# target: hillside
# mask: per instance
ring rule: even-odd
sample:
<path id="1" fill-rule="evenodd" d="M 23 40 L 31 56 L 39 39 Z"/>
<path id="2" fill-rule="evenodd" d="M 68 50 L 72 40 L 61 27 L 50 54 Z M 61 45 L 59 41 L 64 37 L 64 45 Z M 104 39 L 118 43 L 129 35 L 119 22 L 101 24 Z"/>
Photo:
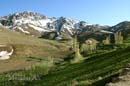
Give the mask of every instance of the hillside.
<path id="1" fill-rule="evenodd" d="M 102 80 L 101 81 L 105 79 L 106 78 L 110 77 L 110 76 L 118 73 L 121 68 L 129 62 L 130 62 L 130 57 L 129 59 L 130 54 L 129 52 L 130 48 L 127 48 L 127 49 L 116 51 L 109 53 L 98 56 L 93 57 L 84 61 L 84 62 L 78 64 L 70 65 L 69 65 L 63 69 L 62 69 L 59 71 L 54 72 L 54 73 L 47 76 L 43 77 L 43 80 L 39 83 L 43 82 L 43 86 L 52 86 L 50 85 L 57 86 L 69 86 L 69 84 L 71 85 L 76 83 L 80 85 L 81 86 L 85 86 L 89 85 L 94 84 L 94 82 L 98 81 Z M 120 56 L 119 53 L 122 53 Z M 100 83 L 98 84 L 103 84 L 104 83 Z M 102 85 L 98 85 L 100 86 Z M 47 83 L 44 83 L 45 82 Z"/>
<path id="2" fill-rule="evenodd" d="M 58 59 L 63 58 L 67 55 L 69 54 L 69 47 L 66 45 L 62 43 L 59 43 L 55 41 L 46 40 L 44 39 L 40 39 L 35 37 L 27 36 L 23 34 L 21 34 L 17 32 L 15 32 L 5 28 L 4 26 L 0 26 L 0 45 L 9 45 L 13 47 L 14 48 L 14 52 L 12 56 L 11 55 L 11 59 L 3 61 L 0 61 L 0 72 L 4 72 L 13 70 L 22 69 L 29 66 L 30 65 L 41 61 L 42 59 L 50 57 Z M 64 50 L 63 48 L 64 46 Z M 62 54 L 59 54 L 60 53 Z"/>
<path id="3" fill-rule="evenodd" d="M 17 86 L 18 84 L 24 86 L 58 86 L 103 86 L 107 83 L 111 81 L 111 77 L 114 76 L 118 75 L 118 73 L 120 73 L 122 69 L 126 64 L 130 62 L 130 57 L 129 59 L 130 53 L 130 48 L 125 48 L 127 49 L 122 49 L 115 51 L 109 52 L 105 54 L 97 55 L 85 60 L 84 61 L 77 64 L 70 64 L 58 66 L 55 70 L 50 73 L 46 75 L 44 75 L 39 79 L 41 80 L 27 81 L 19 81 L 15 80 L 10 82 L 11 81 L 6 82 L 5 86 L 9 84 L 13 86 Z M 2 85 L 5 82 L 1 82 Z M 21 72 L 17 73 L 20 74 L 20 73 Z M 26 72 L 22 72 L 25 73 L 27 73 Z M 121 52 L 121 56 L 120 54 Z M 30 71 L 26 71 L 28 72 Z"/>

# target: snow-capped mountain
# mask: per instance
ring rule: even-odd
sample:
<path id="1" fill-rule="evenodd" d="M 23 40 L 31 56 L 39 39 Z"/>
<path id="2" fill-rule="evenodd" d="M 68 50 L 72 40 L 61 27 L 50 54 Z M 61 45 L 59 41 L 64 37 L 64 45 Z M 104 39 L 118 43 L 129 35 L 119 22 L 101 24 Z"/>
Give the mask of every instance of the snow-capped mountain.
<path id="1" fill-rule="evenodd" d="M 51 31 L 51 29 L 47 29 L 47 23 L 51 23 L 55 21 L 57 19 L 52 18 L 48 18 L 48 17 L 37 13 L 29 12 L 26 11 L 26 12 L 12 14 L 7 16 L 1 17 L 0 20 L 1 24 L 4 25 L 9 28 L 13 30 L 18 31 L 23 33 L 33 35 L 37 35 L 33 33 L 38 32 L 36 33 L 40 32 L 39 33 L 43 32 L 47 32 Z"/>
<path id="2" fill-rule="evenodd" d="M 0 17 L 0 23 L 5 26 L 11 29 L 12 30 L 18 31 L 23 33 L 36 36 L 41 36 L 39 35 L 43 32 L 56 32 L 58 36 L 59 35 L 63 32 L 67 32 L 71 35 L 73 35 L 77 29 L 80 30 L 81 30 L 87 26 L 91 25 L 93 24 L 89 24 L 83 21 L 80 21 L 69 18 L 62 17 L 58 18 L 50 18 L 44 15 L 32 12 L 25 11 L 25 12 L 11 14 L 7 16 Z"/>

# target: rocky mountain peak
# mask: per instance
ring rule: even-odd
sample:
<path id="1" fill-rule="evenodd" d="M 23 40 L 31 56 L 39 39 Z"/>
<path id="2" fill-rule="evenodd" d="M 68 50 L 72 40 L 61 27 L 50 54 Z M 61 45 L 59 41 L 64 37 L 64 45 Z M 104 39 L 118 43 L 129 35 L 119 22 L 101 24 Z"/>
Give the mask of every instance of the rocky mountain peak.
<path id="1" fill-rule="evenodd" d="M 5 26 L 12 30 L 17 31 L 21 33 L 27 34 L 29 35 L 38 36 L 38 37 L 42 35 L 42 33 L 47 32 L 47 33 L 54 32 L 58 37 L 62 35 L 62 33 L 67 34 L 71 36 L 73 36 L 77 31 L 84 35 L 89 32 L 90 33 L 94 33 L 103 31 L 103 33 L 105 33 L 109 31 L 113 32 L 120 31 L 126 29 L 130 29 L 130 23 L 129 21 L 125 21 L 118 24 L 112 27 L 108 26 L 103 26 L 96 24 L 90 24 L 84 21 L 82 21 L 70 18 L 62 17 L 56 18 L 54 17 L 50 18 L 42 14 L 40 14 L 35 12 L 27 11 L 23 11 L 25 12 L 16 13 L 1 17 L 0 18 L 0 23 Z M 128 30 L 127 32 L 129 32 Z"/>

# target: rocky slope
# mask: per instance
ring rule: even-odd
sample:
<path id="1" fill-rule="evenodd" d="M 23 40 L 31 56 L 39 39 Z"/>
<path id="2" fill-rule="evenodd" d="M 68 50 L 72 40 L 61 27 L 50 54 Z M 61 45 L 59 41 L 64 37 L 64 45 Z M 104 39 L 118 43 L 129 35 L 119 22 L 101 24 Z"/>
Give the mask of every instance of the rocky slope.
<path id="1" fill-rule="evenodd" d="M 122 32 L 122 34 L 124 37 L 124 39 L 129 39 L 130 29 L 130 21 L 124 21 L 110 28 L 110 31 L 115 32 Z"/>
<path id="2" fill-rule="evenodd" d="M 104 26 L 102 26 L 90 24 L 86 22 L 73 19 L 69 18 L 62 17 L 58 18 L 50 18 L 44 15 L 37 13 L 25 11 L 25 12 L 11 14 L 7 16 L 0 17 L 0 23 L 5 26 L 11 29 L 12 30 L 13 30 L 26 34 L 36 36 L 40 37 L 38 36 L 40 36 L 44 33 L 48 33 L 53 32 L 57 35 L 53 38 L 57 38 L 56 37 L 60 39 L 61 37 L 61 39 L 65 36 L 62 34 L 66 34 L 70 36 L 71 37 L 76 33 L 78 32 L 76 31 L 82 31 L 87 29 L 93 31 L 100 30 L 100 28 L 107 28 Z"/>
<path id="3" fill-rule="evenodd" d="M 112 83 L 107 84 L 106 86 L 130 86 L 130 65 L 129 63 L 125 69 L 124 67 L 124 69 L 120 75 L 119 77 L 113 78 Z"/>
<path id="4" fill-rule="evenodd" d="M 86 26 L 89 25 L 88 23 L 79 21 L 77 20 L 72 19 L 68 18 L 61 17 L 59 18 L 50 18 L 48 17 L 37 13 L 25 11 L 25 12 L 10 14 L 12 15 L 5 16 L 0 18 L 0 22 L 4 25 L 10 27 L 8 28 L 13 29 L 15 30 L 16 28 L 20 30 L 22 32 L 29 34 L 29 31 L 27 31 L 28 26 L 29 27 L 31 27 L 36 30 L 40 32 L 43 32 L 41 31 L 45 32 L 56 31 L 57 33 L 61 31 L 64 31 L 66 29 L 72 36 L 73 31 L 72 33 L 72 29 L 76 28 L 77 29 L 81 29 Z"/>
<path id="5" fill-rule="evenodd" d="M 49 39 L 58 39 L 56 40 L 65 39 L 72 39 L 72 38 L 74 34 L 78 34 L 79 37 L 83 40 L 85 40 L 91 37 L 93 37 L 97 40 L 103 39 L 104 34 L 113 34 L 113 33 L 121 31 L 124 37 L 124 38 L 128 38 L 128 34 L 130 33 L 130 23 L 129 21 L 125 21 L 120 23 L 116 25 L 111 27 L 109 26 L 103 26 L 96 24 L 90 24 L 84 21 L 81 21 L 69 18 L 64 17 L 56 18 L 54 17 L 50 18 L 44 15 L 38 13 L 26 11 L 24 12 L 11 14 L 7 16 L 0 17 L 0 23 L 10 29 L 13 30 L 29 35 L 35 36 L 38 37 L 43 37 Z M 101 39 L 96 39 L 99 38 Z"/>

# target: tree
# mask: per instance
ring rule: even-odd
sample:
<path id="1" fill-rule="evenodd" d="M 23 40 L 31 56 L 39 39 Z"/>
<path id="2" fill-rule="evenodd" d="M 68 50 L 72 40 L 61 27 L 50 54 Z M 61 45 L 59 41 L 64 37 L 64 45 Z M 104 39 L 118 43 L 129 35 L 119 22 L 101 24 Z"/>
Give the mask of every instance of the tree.
<path id="1" fill-rule="evenodd" d="M 74 60 L 73 58 L 72 63 L 77 63 L 81 61 L 82 59 L 83 61 L 83 58 L 81 54 L 80 53 L 79 44 L 77 40 L 77 36 L 75 35 L 73 43 L 74 55 Z"/>
<path id="2" fill-rule="evenodd" d="M 111 35 L 107 36 L 105 40 L 103 40 L 103 44 L 106 45 L 110 44 L 111 39 L 110 41 L 110 36 Z"/>
<path id="3" fill-rule="evenodd" d="M 81 48 L 81 52 L 82 52 L 86 55 L 91 53 L 95 51 L 96 51 L 97 43 L 97 41 L 95 39 L 91 38 L 90 38 L 86 40 L 85 43 L 82 44 Z"/>
<path id="4" fill-rule="evenodd" d="M 123 37 L 121 32 L 116 32 L 114 35 L 115 40 L 115 44 L 122 44 L 123 42 Z"/>

